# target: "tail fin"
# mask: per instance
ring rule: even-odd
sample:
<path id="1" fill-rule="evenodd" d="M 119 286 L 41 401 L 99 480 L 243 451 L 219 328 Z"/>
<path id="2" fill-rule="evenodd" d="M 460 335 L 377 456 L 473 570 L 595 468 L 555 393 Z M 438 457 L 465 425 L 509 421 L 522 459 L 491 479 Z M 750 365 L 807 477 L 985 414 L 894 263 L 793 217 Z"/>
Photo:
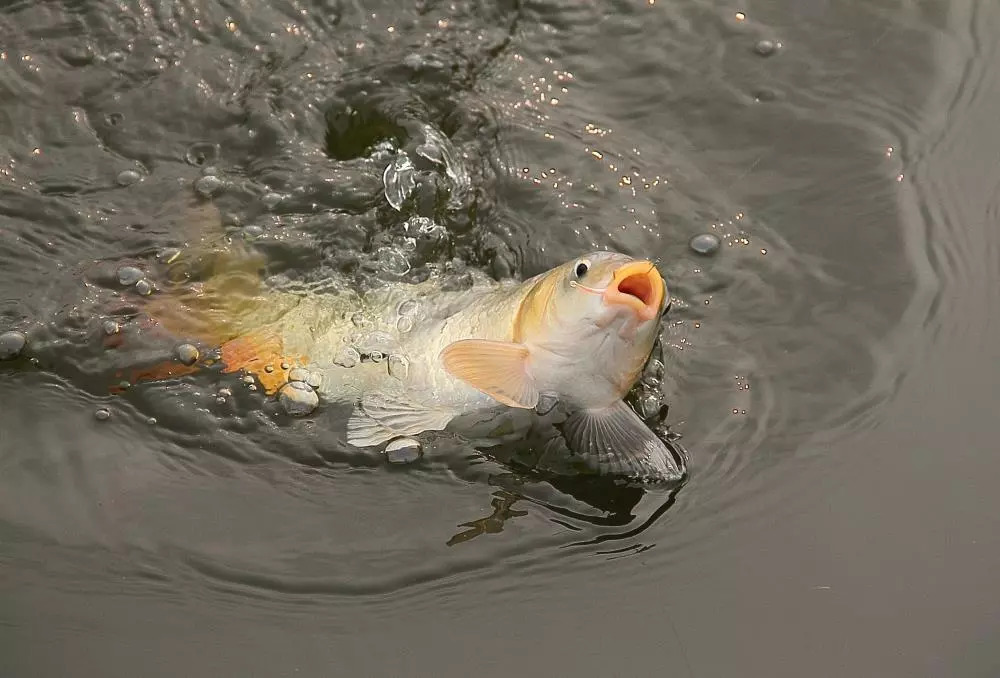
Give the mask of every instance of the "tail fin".
<path id="1" fill-rule="evenodd" d="M 177 343 L 192 343 L 205 355 L 214 356 L 188 365 L 176 359 L 134 369 L 129 375 L 129 383 L 165 380 L 195 373 L 221 361 L 224 374 L 244 370 L 256 376 L 267 393 L 273 393 L 287 381 L 287 372 L 304 361 L 301 357 L 285 355 L 280 334 L 269 329 L 296 301 L 289 296 L 267 291 L 262 286 L 262 276 L 266 263 L 265 257 L 241 239 L 226 239 L 217 210 L 209 204 L 193 203 L 184 207 L 185 216 L 178 227 L 191 243 L 168 261 L 164 283 L 157 293 L 141 299 L 140 307 L 157 334 L 164 335 Z"/>

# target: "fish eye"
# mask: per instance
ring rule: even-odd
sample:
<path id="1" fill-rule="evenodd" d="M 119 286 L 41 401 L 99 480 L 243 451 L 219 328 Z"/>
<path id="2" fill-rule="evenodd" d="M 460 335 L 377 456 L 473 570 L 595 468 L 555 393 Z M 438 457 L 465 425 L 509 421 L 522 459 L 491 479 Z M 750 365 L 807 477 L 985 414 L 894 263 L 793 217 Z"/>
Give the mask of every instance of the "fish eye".
<path id="1" fill-rule="evenodd" d="M 582 278 L 589 270 L 590 266 L 590 262 L 584 259 L 577 262 L 574 271 L 576 278 Z"/>

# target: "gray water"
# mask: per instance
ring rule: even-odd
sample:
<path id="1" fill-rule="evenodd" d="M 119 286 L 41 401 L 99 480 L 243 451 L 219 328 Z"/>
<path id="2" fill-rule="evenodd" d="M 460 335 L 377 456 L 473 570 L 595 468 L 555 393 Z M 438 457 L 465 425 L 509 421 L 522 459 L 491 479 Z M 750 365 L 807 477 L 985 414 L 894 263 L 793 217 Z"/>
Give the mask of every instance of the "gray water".
<path id="1" fill-rule="evenodd" d="M 0 330 L 27 334 L 23 356 L 0 364 L 0 676 L 361 675 L 1000 676 L 998 381 L 1000 377 L 1000 134 L 1000 6 L 990 0 L 837 2 L 828 0 L 540 2 L 154 1 L 21 1 L 0 8 Z M 443 436 L 429 441 L 424 459 L 404 469 L 345 446 L 322 416 L 290 420 L 234 376 L 211 372 L 109 392 L 121 372 L 170 351 L 137 312 L 137 292 L 118 283 L 118 267 L 136 265 L 162 293 L 165 257 L 215 226 L 266 256 L 269 285 L 300 290 L 414 281 L 445 265 L 522 279 L 597 247 L 657 258 L 675 299 L 661 341 L 666 424 L 690 453 L 689 477 L 681 488 L 640 488 L 564 478 Z M 402 151 L 417 164 L 413 190 L 397 210 L 386 200 L 382 170 Z M 692 235 L 709 232 L 723 239 L 717 255 L 704 258 L 687 248 Z M 411 248 L 405 222 L 424 216 L 440 227 Z M 436 164 L 417 151 L 435 131 L 444 137 Z M 221 179 L 211 198 L 195 190 L 206 171 Z M 108 319 L 121 323 L 120 344 L 103 333 Z"/>

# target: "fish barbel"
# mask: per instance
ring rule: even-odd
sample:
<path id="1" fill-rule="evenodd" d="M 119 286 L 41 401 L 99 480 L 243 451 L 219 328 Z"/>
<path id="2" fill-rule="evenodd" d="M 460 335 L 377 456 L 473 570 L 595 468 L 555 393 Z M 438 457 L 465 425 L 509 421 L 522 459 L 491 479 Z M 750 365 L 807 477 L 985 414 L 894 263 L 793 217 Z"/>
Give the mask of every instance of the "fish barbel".
<path id="1" fill-rule="evenodd" d="M 648 480 L 676 480 L 684 474 L 682 463 L 622 400 L 640 374 L 652 350 L 669 297 L 664 281 L 652 262 L 611 252 L 593 252 L 519 283 L 480 279 L 469 290 L 444 290 L 438 280 L 391 286 L 362 295 L 349 291 L 306 295 L 253 289 L 253 277 L 229 271 L 200 287 L 196 299 L 163 297 L 153 315 L 174 333 L 198 334 L 202 342 L 219 345 L 224 372 L 242 371 L 255 375 L 269 394 L 283 388 L 293 370 L 305 369 L 325 402 L 354 404 L 347 425 L 347 443 L 361 447 L 383 445 L 394 438 L 447 428 L 463 434 L 463 422 L 475 421 L 475 413 L 533 414 L 547 403 L 558 402 L 566 413 L 560 427 L 570 452 L 580 457 L 594 470 Z"/>

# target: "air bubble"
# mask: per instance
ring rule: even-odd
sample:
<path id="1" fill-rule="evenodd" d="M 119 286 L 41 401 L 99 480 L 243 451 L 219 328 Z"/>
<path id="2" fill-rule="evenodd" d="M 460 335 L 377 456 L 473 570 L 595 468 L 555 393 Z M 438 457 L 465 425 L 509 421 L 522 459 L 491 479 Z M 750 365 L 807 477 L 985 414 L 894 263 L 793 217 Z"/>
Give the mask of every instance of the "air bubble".
<path id="1" fill-rule="evenodd" d="M 419 309 L 419 303 L 413 299 L 404 300 L 397 305 L 397 313 L 402 316 L 415 315 Z"/>
<path id="2" fill-rule="evenodd" d="M 141 175 L 137 172 L 133 170 L 124 170 L 118 174 L 116 180 L 119 185 L 125 187 L 133 184 L 137 182 L 141 179 Z"/>
<path id="3" fill-rule="evenodd" d="M 753 50 L 759 55 L 765 57 L 773 55 L 780 47 L 780 43 L 776 43 L 773 41 L 764 39 L 757 42 Z"/>
<path id="4" fill-rule="evenodd" d="M 176 354 L 179 361 L 188 366 L 192 365 L 197 362 L 200 356 L 198 349 L 191 344 L 181 344 L 176 349 Z"/>
<path id="5" fill-rule="evenodd" d="M 695 252 L 702 255 L 709 256 L 715 254 L 719 249 L 721 245 L 721 241 L 719 237 L 711 233 L 705 233 L 694 236 L 689 242 L 689 247 Z"/>

